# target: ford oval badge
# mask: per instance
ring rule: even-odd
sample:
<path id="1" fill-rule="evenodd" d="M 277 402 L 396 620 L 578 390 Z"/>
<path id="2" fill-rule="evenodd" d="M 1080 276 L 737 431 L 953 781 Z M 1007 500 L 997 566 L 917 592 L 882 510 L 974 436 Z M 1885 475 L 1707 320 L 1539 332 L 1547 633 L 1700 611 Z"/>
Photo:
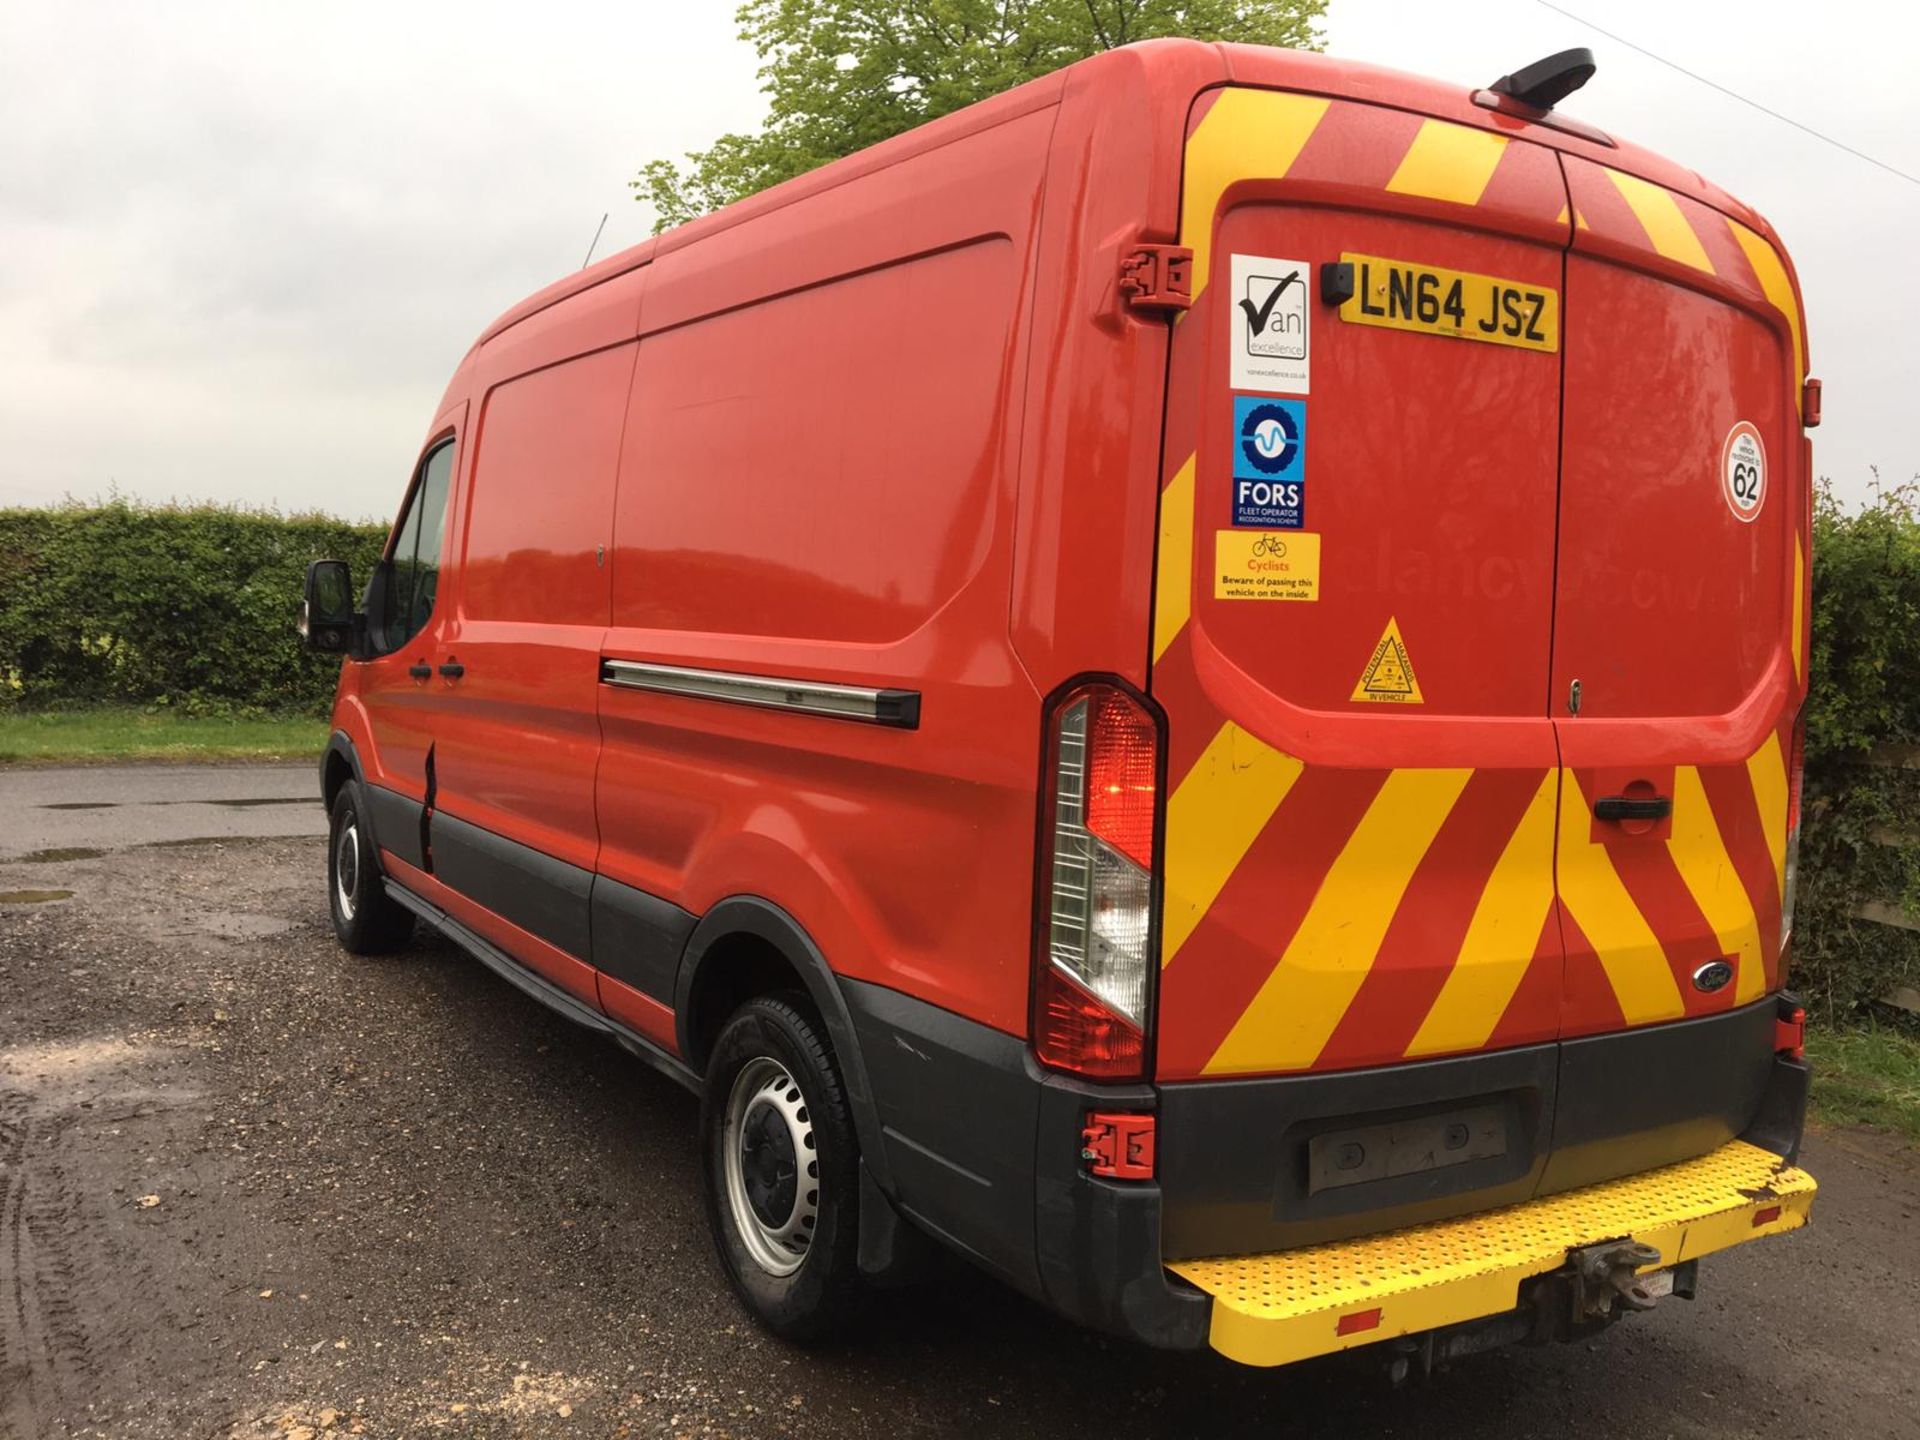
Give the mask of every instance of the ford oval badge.
<path id="1" fill-rule="evenodd" d="M 1705 993 L 1713 993 L 1722 989 L 1733 980 L 1735 973 L 1733 965 L 1724 959 L 1716 959 L 1700 966 L 1693 974 L 1692 981 L 1696 989 Z"/>

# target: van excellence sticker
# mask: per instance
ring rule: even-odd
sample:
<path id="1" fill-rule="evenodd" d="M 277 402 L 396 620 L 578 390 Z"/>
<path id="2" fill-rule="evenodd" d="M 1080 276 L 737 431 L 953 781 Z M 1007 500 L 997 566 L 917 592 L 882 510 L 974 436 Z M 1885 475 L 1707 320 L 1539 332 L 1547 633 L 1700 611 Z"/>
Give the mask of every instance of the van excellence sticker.
<path id="1" fill-rule="evenodd" d="M 1230 334 L 1229 376 L 1231 389 L 1304 395 L 1309 392 L 1310 290 L 1313 271 L 1310 262 L 1233 253 L 1230 262 L 1229 330 Z"/>
<path id="2" fill-rule="evenodd" d="M 1217 530 L 1216 535 L 1214 597 L 1220 600 L 1316 601 L 1318 597 L 1321 537 L 1318 533 L 1290 531 Z"/>

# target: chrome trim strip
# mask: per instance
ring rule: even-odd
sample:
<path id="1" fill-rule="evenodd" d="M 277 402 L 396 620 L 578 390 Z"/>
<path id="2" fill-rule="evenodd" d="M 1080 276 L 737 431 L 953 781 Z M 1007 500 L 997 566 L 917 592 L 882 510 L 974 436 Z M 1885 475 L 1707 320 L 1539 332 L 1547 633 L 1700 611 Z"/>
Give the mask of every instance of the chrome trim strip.
<path id="1" fill-rule="evenodd" d="M 916 729 L 919 722 L 920 694 L 916 691 L 870 688 L 777 677 L 683 667 L 619 659 L 602 658 L 600 682 L 622 688 L 721 701 L 854 720 L 900 728 Z"/>

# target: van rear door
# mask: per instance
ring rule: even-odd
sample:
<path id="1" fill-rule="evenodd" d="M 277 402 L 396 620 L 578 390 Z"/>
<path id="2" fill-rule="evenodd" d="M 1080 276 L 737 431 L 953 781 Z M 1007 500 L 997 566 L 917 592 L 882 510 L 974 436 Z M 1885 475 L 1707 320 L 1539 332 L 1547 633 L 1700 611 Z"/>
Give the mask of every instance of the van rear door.
<path id="1" fill-rule="evenodd" d="M 1559 775 L 1547 694 L 1552 619 L 1565 191 L 1554 153 L 1500 133 L 1368 105 L 1230 88 L 1198 108 L 1187 141 L 1181 242 L 1193 246 L 1195 301 L 1174 336 L 1151 685 L 1170 722 L 1157 1077 L 1164 1082 L 1341 1071 L 1553 1039 L 1560 1025 L 1563 954 L 1553 910 L 1553 850 Z"/>
<path id="2" fill-rule="evenodd" d="M 1552 693 L 1564 767 L 1558 869 L 1567 959 L 1563 1033 L 1573 1039 L 1748 1007 L 1778 985 L 1793 732 L 1804 687 L 1809 483 L 1798 413 L 1804 354 L 1792 281 L 1769 240 L 1702 202 L 1572 155 L 1565 160 L 1576 229 L 1567 267 L 1564 426 Z M 1705 1053 L 1681 1080 L 1700 1115 L 1739 1111 L 1772 1058 L 1764 1014 L 1754 1055 L 1716 1066 Z M 1642 1131 L 1592 1046 L 1568 1043 L 1562 1074 L 1562 1107 L 1592 1112 L 1609 1086 L 1615 1131 Z M 1634 1169 L 1700 1149 L 1669 1096 L 1658 1102 L 1668 1139 L 1639 1134 Z M 1601 1148 L 1586 1156 L 1557 1156 L 1547 1185 L 1578 1184 L 1622 1167 Z"/>

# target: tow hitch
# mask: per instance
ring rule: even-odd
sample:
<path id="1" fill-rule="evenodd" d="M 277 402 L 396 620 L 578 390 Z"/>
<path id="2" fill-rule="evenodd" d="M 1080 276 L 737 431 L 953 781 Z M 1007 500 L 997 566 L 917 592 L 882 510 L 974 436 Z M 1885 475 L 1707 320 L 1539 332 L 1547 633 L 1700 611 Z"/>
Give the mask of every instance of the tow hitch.
<path id="1" fill-rule="evenodd" d="M 1604 1321 L 1612 1318 L 1617 1307 L 1639 1312 L 1652 1310 L 1662 1296 L 1675 1291 L 1674 1276 L 1666 1271 L 1643 1276 L 1637 1272 L 1660 1262 L 1662 1253 L 1655 1247 L 1635 1241 L 1616 1241 L 1575 1250 L 1570 1257 L 1574 1280 L 1574 1305 L 1576 1321 Z"/>
<path id="2" fill-rule="evenodd" d="M 1538 1345 L 1581 1338 L 1606 1328 L 1627 1313 L 1648 1311 L 1669 1294 L 1692 1300 L 1697 1290 L 1698 1260 L 1690 1260 L 1670 1268 L 1638 1273 L 1643 1267 L 1660 1263 L 1661 1251 L 1643 1243 L 1621 1239 L 1570 1251 L 1566 1265 L 1531 1282 L 1523 1291 L 1521 1307 L 1509 1312 L 1398 1339 L 1386 1347 L 1387 1375 L 1396 1387 L 1416 1378 L 1424 1380 L 1453 1360 L 1515 1344 Z"/>

